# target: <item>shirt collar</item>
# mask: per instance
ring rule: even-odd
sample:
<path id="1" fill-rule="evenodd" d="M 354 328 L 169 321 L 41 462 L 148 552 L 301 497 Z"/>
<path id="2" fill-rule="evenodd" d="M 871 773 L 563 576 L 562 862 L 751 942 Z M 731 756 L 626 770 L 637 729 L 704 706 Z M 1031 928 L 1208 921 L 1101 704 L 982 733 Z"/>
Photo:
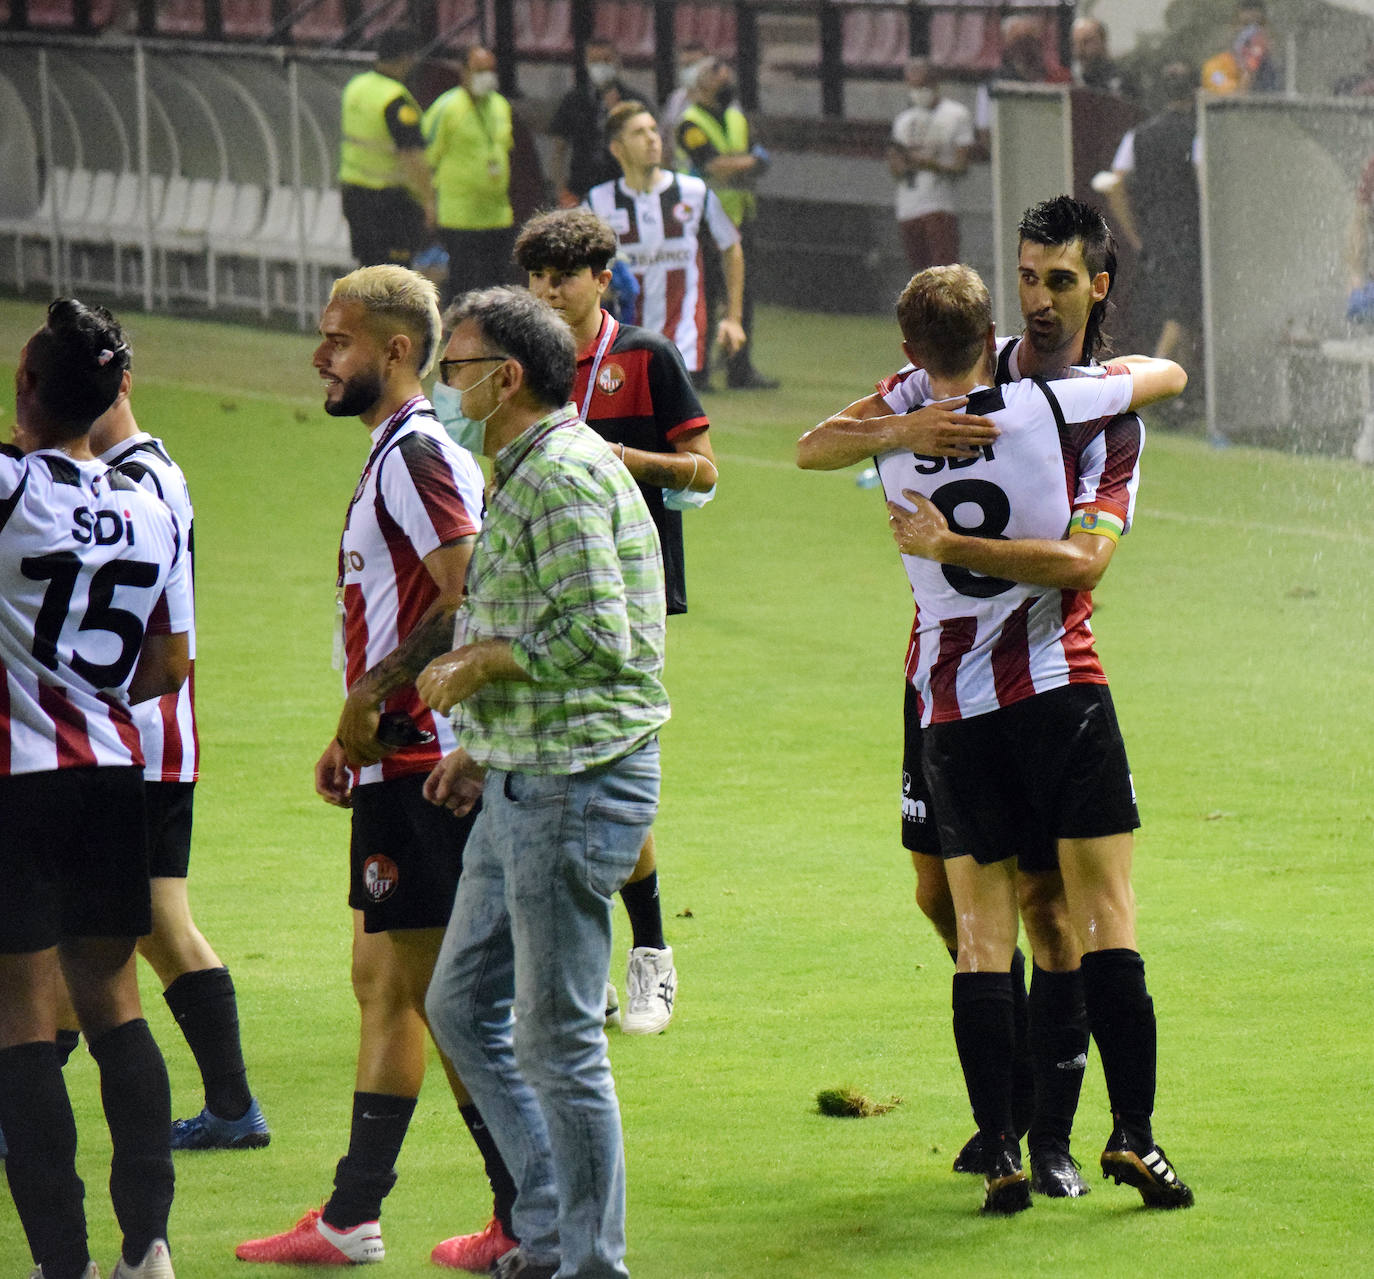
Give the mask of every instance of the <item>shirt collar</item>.
<path id="1" fill-rule="evenodd" d="M 414 411 L 421 408 L 429 409 L 428 402 L 423 394 L 418 394 L 407 401 L 391 415 L 371 430 L 370 437 L 374 446 L 378 444 L 390 430 L 397 426 Z"/>
<path id="2" fill-rule="evenodd" d="M 516 471 L 528 454 L 536 448 L 543 437 L 553 430 L 578 419 L 577 408 L 572 402 L 568 402 L 532 424 L 523 432 L 501 449 L 492 460 L 494 479 L 499 486 Z"/>
<path id="3" fill-rule="evenodd" d="M 592 359 L 608 325 L 614 326 L 612 330 L 612 342 L 614 338 L 614 330 L 618 325 L 618 321 L 602 307 L 601 312 L 601 322 L 597 330 L 585 347 L 580 350 L 577 355 L 577 364 L 582 364 Z"/>

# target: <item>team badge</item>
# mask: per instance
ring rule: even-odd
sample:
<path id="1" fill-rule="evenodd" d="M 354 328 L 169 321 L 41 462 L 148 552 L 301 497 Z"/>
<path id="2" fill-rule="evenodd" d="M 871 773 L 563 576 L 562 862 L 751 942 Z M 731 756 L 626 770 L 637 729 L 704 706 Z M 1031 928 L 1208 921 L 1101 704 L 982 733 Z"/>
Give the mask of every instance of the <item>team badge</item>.
<path id="1" fill-rule="evenodd" d="M 395 890 L 399 881 L 399 870 L 394 861 L 383 855 L 375 855 L 366 861 L 363 868 L 363 884 L 365 892 L 375 902 L 380 902 L 388 898 Z"/>
<path id="2" fill-rule="evenodd" d="M 691 123 L 683 131 L 682 140 L 686 149 L 691 150 L 701 146 L 708 140 L 704 131 L 698 125 Z"/>
<path id="3" fill-rule="evenodd" d="M 1091 532 L 1095 530 L 1098 522 L 1098 512 L 1095 507 L 1082 509 L 1079 525 L 1082 531 Z"/>
<path id="4" fill-rule="evenodd" d="M 679 201 L 673 208 L 672 213 L 675 220 L 681 225 L 685 226 L 690 223 L 693 212 L 692 206 L 685 201 Z"/>
<path id="5" fill-rule="evenodd" d="M 603 394 L 612 395 L 619 391 L 624 385 L 627 378 L 623 367 L 615 363 L 610 363 L 603 366 L 597 375 L 597 387 Z"/>

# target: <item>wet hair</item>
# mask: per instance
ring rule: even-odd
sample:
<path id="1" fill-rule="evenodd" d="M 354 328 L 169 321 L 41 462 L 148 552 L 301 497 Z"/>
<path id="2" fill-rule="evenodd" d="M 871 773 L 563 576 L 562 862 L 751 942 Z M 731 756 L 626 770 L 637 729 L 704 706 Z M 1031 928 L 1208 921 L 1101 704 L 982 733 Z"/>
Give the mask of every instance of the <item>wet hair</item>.
<path id="1" fill-rule="evenodd" d="M 379 264 L 360 268 L 336 280 L 330 294 L 330 302 L 354 301 L 363 305 L 372 320 L 401 328 L 412 339 L 417 358 L 417 372 L 422 377 L 428 372 L 439 350 L 442 331 L 437 288 L 429 279 L 408 268 L 387 264 Z"/>
<path id="2" fill-rule="evenodd" d="M 503 286 L 468 292 L 451 305 L 444 317 L 450 331 L 470 321 L 492 349 L 518 361 L 524 370 L 525 385 L 535 399 L 549 408 L 559 407 L 570 399 L 576 372 L 577 346 L 567 323 L 549 306 L 523 288 Z"/>
<path id="3" fill-rule="evenodd" d="M 76 298 L 56 298 L 48 307 L 45 325 L 27 343 L 24 367 L 32 381 L 34 397 L 49 425 L 64 438 L 75 438 L 87 434 L 93 422 L 109 409 L 119 394 L 123 373 L 131 367 L 131 347 L 117 319 L 104 307 L 86 305 Z"/>
<path id="4" fill-rule="evenodd" d="M 646 104 L 639 100 L 627 99 L 610 110 L 606 118 L 605 137 L 608 144 L 617 140 L 631 118 L 644 113 L 652 114 Z"/>
<path id="5" fill-rule="evenodd" d="M 986 346 L 988 331 L 993 322 L 991 302 L 986 286 L 976 271 L 961 264 L 928 268 L 912 277 L 897 301 L 897 317 L 904 340 L 920 365 L 936 376 L 954 376 L 974 367 Z"/>
<path id="6" fill-rule="evenodd" d="M 1102 328 L 1117 270 L 1117 254 L 1115 238 L 1103 215 L 1097 208 L 1066 195 L 1062 195 L 1027 208 L 1018 226 L 1019 243 L 1027 241 L 1046 246 L 1062 246 L 1078 242 L 1088 275 L 1092 278 L 1105 271 L 1109 280 L 1107 296 L 1092 306 L 1084 332 L 1082 358 L 1086 360 L 1110 348 Z"/>
<path id="7" fill-rule="evenodd" d="M 566 272 L 576 272 L 586 267 L 596 274 L 606 270 L 617 249 L 617 240 L 614 232 L 600 217 L 586 209 L 568 209 L 542 213 L 531 218 L 521 230 L 515 244 L 514 258 L 523 271 L 530 272 L 551 269 Z"/>

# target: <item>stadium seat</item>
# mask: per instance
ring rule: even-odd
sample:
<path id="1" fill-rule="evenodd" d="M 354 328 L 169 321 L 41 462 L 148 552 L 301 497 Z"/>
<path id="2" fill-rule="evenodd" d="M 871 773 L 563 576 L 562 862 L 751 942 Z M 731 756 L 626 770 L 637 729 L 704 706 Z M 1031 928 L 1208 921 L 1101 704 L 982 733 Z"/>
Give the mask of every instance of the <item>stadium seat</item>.
<path id="1" fill-rule="evenodd" d="M 675 31 L 678 46 L 693 41 L 699 43 L 714 55 L 733 59 L 736 53 L 736 34 L 735 13 L 731 6 L 724 4 L 689 4 L 678 4 L 675 19 Z"/>
<path id="2" fill-rule="evenodd" d="M 630 61 L 651 60 L 654 54 L 654 32 L 652 6 L 621 0 L 602 0 L 596 6 L 595 35 L 614 44 L 623 59 Z"/>
<path id="3" fill-rule="evenodd" d="M 303 253 L 302 220 L 307 231 L 314 225 L 320 193 L 312 188 L 303 189 L 300 201 L 292 187 L 275 186 L 268 192 L 261 222 L 247 237 L 225 237 L 215 243 L 215 256 L 222 269 L 220 299 L 228 304 L 255 306 L 265 318 L 275 309 L 295 310 L 297 298 L 287 296 L 287 286 Z M 252 276 L 256 287 L 250 292 L 246 276 Z"/>
<path id="4" fill-rule="evenodd" d="M 930 57 L 933 63 L 943 67 L 982 71 L 995 70 L 1001 62 L 999 17 L 994 13 L 940 9 L 932 12 L 930 26 Z"/>
<path id="5" fill-rule="evenodd" d="M 27 19 L 30 27 L 60 30 L 70 30 L 76 26 L 75 4 L 69 0 L 65 3 L 60 0 L 30 0 L 27 9 Z"/>
<path id="6" fill-rule="evenodd" d="M 202 177 L 189 181 L 182 200 L 170 191 L 154 234 L 154 244 L 157 260 L 160 295 L 164 304 L 172 297 L 191 297 L 208 301 L 208 279 L 202 283 L 192 269 L 198 259 L 203 264 L 207 256 L 209 227 L 215 204 L 216 184 L 212 179 Z M 171 215 L 180 202 L 179 218 L 175 220 Z M 173 266 L 176 270 L 176 288 L 172 282 Z"/>
<path id="7" fill-rule="evenodd" d="M 201 37 L 206 34 L 205 0 L 171 0 L 171 3 L 160 3 L 155 6 L 155 29 L 160 34 Z"/>
<path id="8" fill-rule="evenodd" d="M 227 39 L 264 39 L 270 35 L 273 29 L 271 0 L 222 0 L 222 31 Z"/>
<path id="9" fill-rule="evenodd" d="M 319 192 L 313 231 L 308 238 L 307 257 L 310 267 L 308 295 L 313 301 L 323 305 L 325 277 L 345 274 L 356 265 L 352 252 L 349 228 L 341 208 L 341 193 L 337 187 Z"/>
<path id="10" fill-rule="evenodd" d="M 347 24 L 341 0 L 323 0 L 307 10 L 291 27 L 288 38 L 292 41 L 320 44 L 333 44 L 344 36 Z"/>
<path id="11" fill-rule="evenodd" d="M 515 7 L 515 42 L 519 53 L 536 56 L 571 55 L 573 48 L 571 17 L 571 0 L 530 0 Z"/>
<path id="12" fill-rule="evenodd" d="M 60 207 L 64 201 L 71 171 L 60 166 L 53 170 L 36 207 L 28 215 L 0 220 L 0 236 L 13 237 L 15 256 L 15 279 L 17 288 L 22 291 L 31 277 L 55 286 L 58 270 L 53 258 L 53 212 L 55 204 Z M 30 246 L 37 249 L 46 268 L 31 275 L 28 268 Z M 60 242 L 55 251 L 61 253 Z"/>
<path id="13" fill-rule="evenodd" d="M 263 189 L 254 184 L 236 184 L 226 179 L 216 184 L 206 242 L 207 304 L 212 310 L 218 305 L 219 295 L 218 289 L 220 247 L 243 243 L 251 237 L 262 219 Z"/>

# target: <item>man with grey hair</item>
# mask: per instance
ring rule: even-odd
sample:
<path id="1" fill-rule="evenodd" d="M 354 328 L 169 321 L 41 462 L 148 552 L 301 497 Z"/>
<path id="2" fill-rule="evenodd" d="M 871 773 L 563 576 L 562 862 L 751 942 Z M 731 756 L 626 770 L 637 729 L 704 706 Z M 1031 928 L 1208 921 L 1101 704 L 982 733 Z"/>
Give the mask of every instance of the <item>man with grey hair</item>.
<path id="1" fill-rule="evenodd" d="M 348 693 L 335 732 L 315 768 L 315 788 L 325 802 L 351 811 L 350 892 L 354 920 L 352 978 L 362 1018 L 349 1150 L 337 1167 L 334 1191 L 322 1210 L 308 1212 L 287 1232 L 238 1245 L 239 1259 L 275 1263 L 341 1265 L 381 1260 L 380 1203 L 396 1181 L 394 1168 L 425 1072 L 426 1040 L 423 1000 L 459 877 L 468 825 L 426 803 L 421 790 L 430 770 L 454 744 L 449 726 L 420 701 L 413 679 L 426 662 L 447 648 L 482 510 L 482 475 L 474 459 L 447 439 L 419 382 L 433 362 L 442 332 L 435 285 L 410 269 L 382 265 L 363 268 L 337 280 L 321 319 L 313 362 L 325 384 L 325 411 L 333 417 L 357 416 L 370 431 L 371 451 L 346 513 L 338 558 L 338 632 L 335 651 Z M 450 1085 L 486 1164 L 497 1196 L 497 1215 L 486 1231 L 438 1245 L 435 1262 L 482 1270 L 511 1246 L 509 1208 L 515 1192 L 479 1115 L 450 1070 Z"/>
<path id="2" fill-rule="evenodd" d="M 426 795 L 460 813 L 482 804 L 466 848 L 465 867 L 426 1001 L 430 1026 L 482 1110 L 518 1186 L 514 1220 L 521 1244 L 498 1263 L 496 1275 L 527 1279 L 625 1279 L 625 1169 L 620 1115 L 603 1032 L 605 985 L 611 954 L 612 898 L 631 873 L 656 814 L 659 788 L 658 731 L 670 712 L 661 679 L 665 632 L 664 580 L 658 538 L 637 484 L 610 446 L 580 420 L 570 398 L 578 356 L 571 331 L 550 307 L 523 290 L 494 289 L 468 295 L 459 304 L 440 373 L 460 402 L 449 429 L 491 459 L 493 476 L 487 517 L 474 550 L 454 650 L 421 671 L 415 685 L 431 708 L 453 712 L 460 745 L 430 774 Z"/>

